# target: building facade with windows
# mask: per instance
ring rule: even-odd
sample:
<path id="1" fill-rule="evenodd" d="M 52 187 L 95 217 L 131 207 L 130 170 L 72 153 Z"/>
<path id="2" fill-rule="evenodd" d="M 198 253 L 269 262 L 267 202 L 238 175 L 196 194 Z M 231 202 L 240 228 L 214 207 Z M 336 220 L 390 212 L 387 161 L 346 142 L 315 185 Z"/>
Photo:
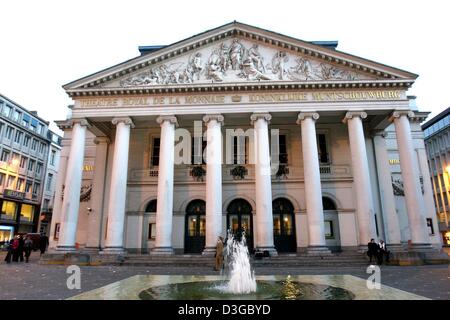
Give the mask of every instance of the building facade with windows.
<path id="1" fill-rule="evenodd" d="M 422 125 L 425 137 L 425 144 L 427 151 L 436 208 L 439 229 L 437 230 L 442 236 L 443 243 L 450 246 L 450 207 L 449 203 L 450 195 L 450 108 L 448 108 Z"/>
<path id="2" fill-rule="evenodd" d="M 159 254 L 213 252 L 219 235 L 226 236 L 227 229 L 236 234 L 245 233 L 249 247 L 271 253 L 304 252 L 326 254 L 332 251 L 365 249 L 370 238 L 384 239 L 393 250 L 430 250 L 441 247 L 426 156 L 420 124 L 429 114 L 418 110 L 405 94 L 418 75 L 335 50 L 337 42 L 307 42 L 237 22 L 233 22 L 167 46 L 140 47 L 140 56 L 63 86 L 74 102 L 71 118 L 57 122 L 64 134 L 54 210 L 51 235 L 52 248 L 63 252 L 84 249 L 100 250 L 105 253 L 132 252 L 148 252 Z"/>
<path id="3" fill-rule="evenodd" d="M 49 123 L 38 116 L 36 112 L 29 111 L 5 96 L 0 95 L 0 205 L 1 209 L 0 224 L 0 242 L 8 240 L 18 233 L 36 232 L 39 219 L 42 195 L 44 184 L 50 142 L 47 135 Z"/>
<path id="4" fill-rule="evenodd" d="M 50 224 L 52 216 L 55 193 L 56 182 L 58 171 L 60 154 L 61 152 L 61 141 L 62 137 L 48 129 L 47 133 L 47 137 L 50 141 L 47 164 L 45 178 L 43 185 L 43 191 L 39 221 L 38 228 L 38 232 L 48 235 L 50 234 Z"/>

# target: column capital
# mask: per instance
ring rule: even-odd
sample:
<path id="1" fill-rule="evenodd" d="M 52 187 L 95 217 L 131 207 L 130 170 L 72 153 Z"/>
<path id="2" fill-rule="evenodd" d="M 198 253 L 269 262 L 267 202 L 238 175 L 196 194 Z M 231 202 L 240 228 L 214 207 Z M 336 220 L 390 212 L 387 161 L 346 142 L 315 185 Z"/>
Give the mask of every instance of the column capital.
<path id="1" fill-rule="evenodd" d="M 115 117 L 117 118 L 113 118 L 111 122 L 112 122 L 113 125 L 117 125 L 117 124 L 122 122 L 127 125 L 130 125 L 133 129 L 135 126 L 131 118 L 129 117 Z"/>
<path id="2" fill-rule="evenodd" d="M 110 139 L 109 138 L 105 136 L 106 137 L 95 137 L 93 141 L 95 145 L 104 143 L 108 144 L 110 143 Z"/>
<path id="3" fill-rule="evenodd" d="M 251 123 L 253 126 L 253 123 L 259 119 L 263 119 L 267 122 L 269 122 L 270 121 L 272 117 L 270 113 L 253 113 L 250 117 Z"/>
<path id="4" fill-rule="evenodd" d="M 173 115 L 160 115 L 162 116 L 158 116 L 156 120 L 158 124 L 162 125 L 165 121 L 169 121 L 172 124 L 176 124 L 174 125 L 178 126 L 178 122 L 176 117 Z"/>
<path id="5" fill-rule="evenodd" d="M 344 123 L 345 123 L 350 119 L 358 117 L 362 119 L 368 118 L 367 117 L 367 113 L 363 111 L 350 111 L 346 113 L 342 121 Z"/>
<path id="6" fill-rule="evenodd" d="M 83 118 L 73 118 L 63 121 L 55 121 L 58 127 L 62 130 L 68 129 L 72 129 L 75 123 L 79 123 L 81 126 L 85 126 L 89 128 L 91 127 L 91 125 L 87 119 Z"/>
<path id="7" fill-rule="evenodd" d="M 314 121 L 318 120 L 320 116 L 319 113 L 315 112 L 301 112 L 298 114 L 298 118 L 296 122 L 298 124 L 300 124 L 302 120 L 307 119 L 305 118 L 310 118 Z"/>
<path id="8" fill-rule="evenodd" d="M 396 118 L 400 118 L 402 116 L 407 116 L 409 118 L 413 117 L 415 113 L 410 110 L 395 110 L 391 115 L 389 119 L 390 122 L 393 122 Z"/>
<path id="9" fill-rule="evenodd" d="M 224 116 L 220 114 L 208 114 L 204 116 L 203 117 L 203 122 L 207 123 L 212 120 L 215 120 L 222 125 L 224 124 Z"/>

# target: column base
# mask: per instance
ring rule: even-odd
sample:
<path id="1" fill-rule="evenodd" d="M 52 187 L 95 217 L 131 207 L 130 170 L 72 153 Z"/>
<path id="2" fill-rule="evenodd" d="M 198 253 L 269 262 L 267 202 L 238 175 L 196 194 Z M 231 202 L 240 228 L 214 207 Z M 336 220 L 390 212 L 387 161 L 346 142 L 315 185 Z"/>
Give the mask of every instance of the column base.
<path id="1" fill-rule="evenodd" d="M 125 254 L 126 252 L 126 250 L 122 247 L 105 247 L 101 252 L 100 250 L 100 254 Z"/>
<path id="2" fill-rule="evenodd" d="M 256 251 L 260 251 L 262 252 L 266 251 L 268 252 L 270 257 L 278 256 L 278 253 L 274 246 L 270 247 L 256 247 Z"/>
<path id="3" fill-rule="evenodd" d="M 174 253 L 174 251 L 172 247 L 154 247 L 156 248 L 152 248 L 150 252 L 150 255 L 173 255 Z"/>
<path id="4" fill-rule="evenodd" d="M 202 253 L 203 256 L 214 256 L 216 253 L 216 247 L 205 247 Z"/>
<path id="5" fill-rule="evenodd" d="M 77 252 L 77 248 L 74 246 L 57 246 L 56 248 L 56 252 L 61 253 L 73 253 Z"/>
<path id="6" fill-rule="evenodd" d="M 331 251 L 325 246 L 308 246 L 306 252 L 307 255 L 310 256 L 317 256 L 332 255 Z"/>

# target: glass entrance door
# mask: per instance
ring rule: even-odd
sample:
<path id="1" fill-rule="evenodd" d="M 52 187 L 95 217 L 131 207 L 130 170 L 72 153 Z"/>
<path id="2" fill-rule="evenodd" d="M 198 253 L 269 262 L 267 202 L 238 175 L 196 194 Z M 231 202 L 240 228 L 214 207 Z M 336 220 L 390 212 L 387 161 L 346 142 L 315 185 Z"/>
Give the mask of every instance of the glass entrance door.
<path id="1" fill-rule="evenodd" d="M 185 247 L 184 249 L 185 253 L 201 253 L 205 246 L 206 227 L 205 206 L 205 202 L 202 200 L 194 200 L 188 204 L 186 211 L 186 218 L 185 241 Z"/>
<path id="2" fill-rule="evenodd" d="M 295 225 L 295 218 L 294 209 L 290 201 L 286 199 L 282 198 L 278 198 L 273 201 L 273 210 L 274 240 L 274 244 L 278 252 L 296 252 L 297 248 L 296 242 Z"/>
<path id="3" fill-rule="evenodd" d="M 250 252 L 253 250 L 253 241 L 252 218 L 252 207 L 246 200 L 242 199 L 234 199 L 229 205 L 227 209 L 227 229 L 231 231 L 235 237 L 235 238 L 239 239 L 244 233 L 246 238 L 246 242 Z"/>

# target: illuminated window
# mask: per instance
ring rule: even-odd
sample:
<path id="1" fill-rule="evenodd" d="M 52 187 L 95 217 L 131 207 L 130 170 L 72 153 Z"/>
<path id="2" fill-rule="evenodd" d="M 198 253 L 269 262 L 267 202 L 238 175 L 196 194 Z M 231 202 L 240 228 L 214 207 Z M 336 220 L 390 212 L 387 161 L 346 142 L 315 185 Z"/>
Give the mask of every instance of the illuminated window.
<path id="1" fill-rule="evenodd" d="M 333 222 L 330 220 L 325 220 L 324 223 L 325 238 L 328 239 L 332 239 L 334 238 L 333 227 Z"/>
<path id="2" fill-rule="evenodd" d="M 34 206 L 26 204 L 22 204 L 21 209 L 20 217 L 20 221 L 31 222 L 33 222 L 34 214 Z"/>
<path id="3" fill-rule="evenodd" d="M 154 239 L 155 239 L 156 235 L 156 223 L 150 223 L 149 225 L 148 234 L 148 238 L 149 240 Z"/>
<path id="4" fill-rule="evenodd" d="M 17 205 L 15 202 L 7 201 L 3 201 L 1 215 L 1 219 L 10 220 L 15 220 L 16 218 L 17 209 Z"/>

